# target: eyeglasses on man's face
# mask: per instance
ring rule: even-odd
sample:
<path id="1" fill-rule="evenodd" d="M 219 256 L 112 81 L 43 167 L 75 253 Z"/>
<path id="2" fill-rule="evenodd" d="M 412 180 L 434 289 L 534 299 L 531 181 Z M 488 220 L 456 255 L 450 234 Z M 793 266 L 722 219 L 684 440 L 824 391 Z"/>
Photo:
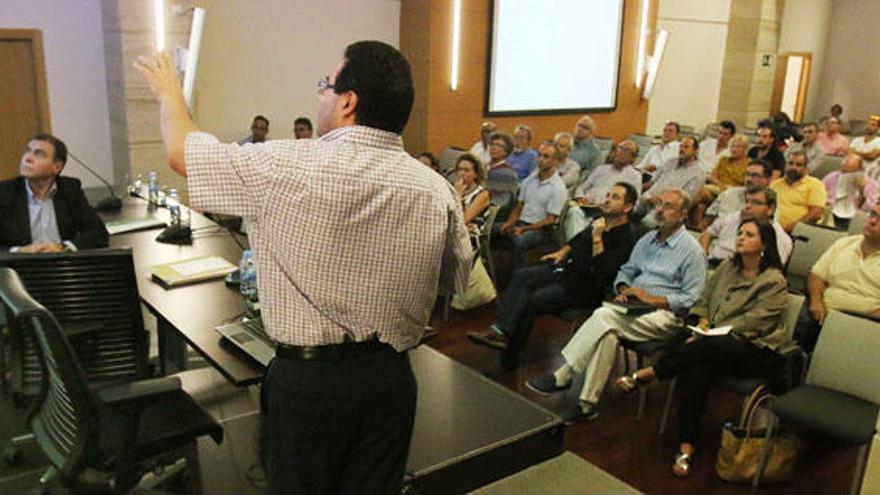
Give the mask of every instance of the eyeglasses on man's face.
<path id="1" fill-rule="evenodd" d="M 330 83 L 329 76 L 325 76 L 325 77 L 319 80 L 317 84 L 319 93 L 327 89 L 333 90 L 335 91 L 337 87 L 335 84 Z"/>

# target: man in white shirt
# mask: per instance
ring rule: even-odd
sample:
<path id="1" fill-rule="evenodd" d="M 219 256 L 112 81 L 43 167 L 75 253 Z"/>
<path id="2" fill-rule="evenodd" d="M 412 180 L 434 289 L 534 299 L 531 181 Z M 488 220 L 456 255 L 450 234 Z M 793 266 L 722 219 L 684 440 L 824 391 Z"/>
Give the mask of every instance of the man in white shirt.
<path id="1" fill-rule="evenodd" d="M 488 165 L 491 161 L 489 151 L 490 141 L 490 137 L 496 130 L 496 125 L 492 122 L 486 121 L 481 124 L 480 131 L 481 139 L 472 146 L 469 151 L 476 156 L 480 158 L 483 164 L 486 165 L 486 169 L 488 169 Z"/>
<path id="2" fill-rule="evenodd" d="M 703 140 L 700 144 L 700 150 L 699 157 L 702 164 L 707 173 L 711 173 L 714 169 L 721 157 L 729 155 L 729 141 L 736 133 L 736 127 L 734 123 L 728 120 L 724 120 L 719 123 L 717 138 L 710 138 Z"/>
<path id="3" fill-rule="evenodd" d="M 678 122 L 669 122 L 664 126 L 660 143 L 652 146 L 637 167 L 642 173 L 652 174 L 661 166 L 668 161 L 679 156 L 679 144 L 678 140 L 680 129 Z"/>
<path id="4" fill-rule="evenodd" d="M 580 165 L 569 156 L 571 152 L 574 138 L 571 133 L 565 132 L 558 132 L 554 137 L 554 141 L 556 148 L 561 156 L 558 168 L 558 172 L 565 186 L 568 191 L 573 191 L 580 181 Z"/>
<path id="5" fill-rule="evenodd" d="M 864 136 L 852 139 L 850 151 L 863 159 L 863 167 L 867 175 L 876 181 L 880 175 L 880 136 L 878 136 L 878 129 L 880 129 L 880 115 L 870 115 L 865 125 Z"/>
<path id="6" fill-rule="evenodd" d="M 819 132 L 819 126 L 815 123 L 811 122 L 803 125 L 801 129 L 803 140 L 799 143 L 795 143 L 786 150 L 785 157 L 787 159 L 792 151 L 800 150 L 804 153 L 808 160 L 808 168 L 812 173 L 820 162 L 818 158 L 824 153 L 815 142 Z"/>

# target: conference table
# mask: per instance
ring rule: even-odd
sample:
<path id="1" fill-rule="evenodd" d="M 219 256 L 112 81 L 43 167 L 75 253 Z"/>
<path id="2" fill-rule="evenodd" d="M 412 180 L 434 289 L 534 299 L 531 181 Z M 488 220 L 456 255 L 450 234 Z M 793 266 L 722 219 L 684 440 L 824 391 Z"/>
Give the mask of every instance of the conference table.
<path id="1" fill-rule="evenodd" d="M 433 349 L 423 344 L 409 353 L 419 388 L 416 417 L 407 467 L 407 484 L 419 493 L 456 493 L 469 491 L 556 456 L 562 452 L 562 423 L 556 415 Z M 240 319 L 244 310 L 244 299 L 237 291 L 227 288 L 223 280 L 208 281 L 169 289 L 151 280 L 150 268 L 155 265 L 205 255 L 217 255 L 237 265 L 242 250 L 230 233 L 194 210 L 192 214 L 193 245 L 162 244 L 156 241 L 160 228 L 112 235 L 111 247 L 131 247 L 133 255 L 138 289 L 143 303 L 157 319 L 160 360 L 163 373 L 172 373 L 186 367 L 186 343 L 235 386 L 245 386 L 259 383 L 266 370 L 237 348 L 225 342 L 212 327 Z M 119 213 L 102 215 L 105 221 L 145 218 L 149 214 L 145 200 L 128 197 Z M 152 214 L 167 220 L 168 211 L 161 208 Z"/>

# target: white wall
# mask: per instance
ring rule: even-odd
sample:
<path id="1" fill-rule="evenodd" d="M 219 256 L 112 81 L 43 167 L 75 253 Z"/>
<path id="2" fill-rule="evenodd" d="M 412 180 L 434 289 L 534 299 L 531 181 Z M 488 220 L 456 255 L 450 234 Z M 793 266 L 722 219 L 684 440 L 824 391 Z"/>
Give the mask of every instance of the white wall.
<path id="1" fill-rule="evenodd" d="M 781 22 L 778 52 L 812 52 L 812 64 L 804 115 L 806 121 L 813 120 L 827 114 L 830 104 L 823 104 L 821 93 L 828 91 L 822 87 L 826 80 L 823 75 L 826 58 L 826 44 L 828 40 L 832 13 L 832 0 L 799 0 L 795 2 L 786 2 Z M 835 2 L 835 10 L 840 2 Z"/>
<path id="2" fill-rule="evenodd" d="M 40 29 L 42 33 L 52 132 L 66 143 L 70 151 L 110 180 L 113 176 L 113 161 L 111 155 L 111 143 L 100 0 L 2 0 L 0 7 L 0 28 L 19 29 Z M 99 186 L 100 182 L 72 160 L 68 160 L 64 174 L 80 178 L 87 187 Z"/>
<path id="3" fill-rule="evenodd" d="M 872 0 L 835 0 L 833 4 L 829 34 L 825 54 L 825 62 L 823 66 L 814 116 L 824 115 L 832 103 L 840 103 L 844 109 L 844 119 L 865 119 L 869 113 L 880 113 L 880 43 L 878 43 L 876 27 L 880 24 L 880 2 Z"/>
<path id="4" fill-rule="evenodd" d="M 400 0 L 261 0 L 257 2 L 246 0 L 225 0 L 210 4 L 207 11 L 196 91 L 195 114 L 200 126 L 226 140 L 236 139 L 249 135 L 249 128 L 254 115 L 263 114 L 271 121 L 269 138 L 292 138 L 293 119 L 300 115 L 308 116 L 315 124 L 318 79 L 332 72 L 341 60 L 346 45 L 360 39 L 377 39 L 398 47 Z"/>
<path id="5" fill-rule="evenodd" d="M 666 52 L 650 102 L 646 127 L 647 134 L 659 134 L 665 122 L 671 120 L 695 127 L 697 131 L 702 131 L 706 124 L 716 120 L 718 106 L 730 8 L 730 0 L 661 0 L 658 15 L 658 28 L 670 31 Z"/>

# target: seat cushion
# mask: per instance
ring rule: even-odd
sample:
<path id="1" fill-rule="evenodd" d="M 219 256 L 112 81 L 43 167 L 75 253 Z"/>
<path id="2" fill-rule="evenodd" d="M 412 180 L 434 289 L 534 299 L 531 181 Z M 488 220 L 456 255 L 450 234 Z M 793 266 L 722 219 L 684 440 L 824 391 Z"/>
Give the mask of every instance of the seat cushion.
<path id="1" fill-rule="evenodd" d="M 810 385 L 805 385 L 794 389 L 776 399 L 773 404 L 773 409 L 783 420 L 790 420 L 833 437 L 839 440 L 856 444 L 863 444 L 869 442 L 874 433 L 880 406 L 854 397 L 821 387 Z"/>

